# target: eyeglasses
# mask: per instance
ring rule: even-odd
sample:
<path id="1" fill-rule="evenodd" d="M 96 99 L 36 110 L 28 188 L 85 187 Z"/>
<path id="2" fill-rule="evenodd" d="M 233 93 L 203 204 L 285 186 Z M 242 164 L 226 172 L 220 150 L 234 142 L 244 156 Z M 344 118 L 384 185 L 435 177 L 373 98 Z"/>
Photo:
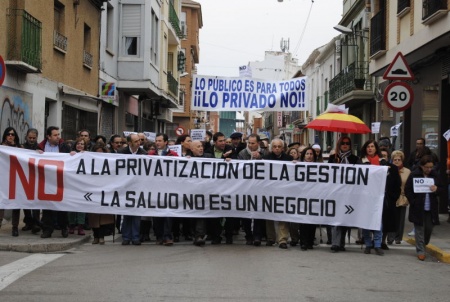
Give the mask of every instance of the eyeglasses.
<path id="1" fill-rule="evenodd" d="M 15 137 L 15 133 L 8 133 L 7 136 L 11 136 Z"/>
<path id="2" fill-rule="evenodd" d="M 393 161 L 402 161 L 402 159 L 398 158 L 394 158 Z"/>
<path id="3" fill-rule="evenodd" d="M 342 142 L 340 143 L 341 147 L 342 145 L 346 145 L 350 146 L 350 142 Z"/>

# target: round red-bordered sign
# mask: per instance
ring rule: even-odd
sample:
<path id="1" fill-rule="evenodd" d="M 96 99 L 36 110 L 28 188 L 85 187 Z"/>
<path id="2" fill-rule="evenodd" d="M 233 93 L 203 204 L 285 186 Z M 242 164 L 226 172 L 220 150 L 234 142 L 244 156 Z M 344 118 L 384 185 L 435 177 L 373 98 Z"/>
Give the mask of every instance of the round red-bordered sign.
<path id="1" fill-rule="evenodd" d="M 179 127 L 175 129 L 175 134 L 178 136 L 180 136 L 186 133 L 186 131 L 183 127 L 179 126 Z"/>
<path id="2" fill-rule="evenodd" d="M 2 57 L 1 55 L 0 57 L 0 85 L 1 87 L 3 83 L 6 75 L 6 66 Z"/>
<path id="3" fill-rule="evenodd" d="M 412 105 L 414 98 L 414 94 L 411 86 L 406 83 L 402 82 L 394 82 L 388 85 L 384 93 L 384 100 L 389 108 L 397 112 L 405 111 L 407 109 Z"/>

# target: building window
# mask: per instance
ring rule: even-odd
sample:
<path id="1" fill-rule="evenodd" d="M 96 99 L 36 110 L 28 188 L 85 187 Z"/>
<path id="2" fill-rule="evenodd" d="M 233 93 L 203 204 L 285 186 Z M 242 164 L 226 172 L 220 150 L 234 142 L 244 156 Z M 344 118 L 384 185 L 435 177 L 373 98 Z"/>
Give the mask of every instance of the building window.
<path id="1" fill-rule="evenodd" d="M 121 53 L 125 56 L 130 56 L 139 57 L 140 42 L 141 32 L 141 5 L 131 5 L 127 4 L 123 5 L 122 14 L 122 46 L 123 52 Z"/>
<path id="2" fill-rule="evenodd" d="M 106 48 L 111 52 L 113 51 L 114 47 L 114 8 L 108 1 L 107 6 L 107 11 L 106 16 L 107 14 L 106 27 Z"/>
<path id="3" fill-rule="evenodd" d="M 181 12 L 180 21 L 181 26 L 182 38 L 185 39 L 187 38 L 187 27 L 186 16 L 186 12 Z"/>
<path id="4" fill-rule="evenodd" d="M 60 2 L 58 1 L 54 1 L 54 30 L 61 34 L 64 34 L 64 15 L 65 9 L 64 5 Z"/>
<path id="5" fill-rule="evenodd" d="M 151 33 L 151 60 L 154 64 L 158 65 L 158 57 L 159 51 L 158 52 L 159 43 L 158 45 L 159 37 L 159 20 L 154 11 L 152 10 L 152 20 L 151 28 L 152 26 Z"/>
<path id="6" fill-rule="evenodd" d="M 64 5 L 62 4 L 58 1 L 54 1 L 54 37 L 53 35 L 54 43 L 54 48 L 64 53 L 68 50 L 67 49 L 68 40 L 66 36 L 64 36 Z"/>
<path id="7" fill-rule="evenodd" d="M 91 53 L 91 29 L 86 23 L 84 26 L 84 38 L 83 57 L 83 65 L 89 68 L 92 68 L 93 64 L 93 56 Z"/>
<path id="8" fill-rule="evenodd" d="M 167 66 L 167 71 L 168 73 L 172 73 L 173 75 L 173 64 L 174 66 L 173 62 L 174 56 L 172 52 L 170 52 L 168 53 Z"/>

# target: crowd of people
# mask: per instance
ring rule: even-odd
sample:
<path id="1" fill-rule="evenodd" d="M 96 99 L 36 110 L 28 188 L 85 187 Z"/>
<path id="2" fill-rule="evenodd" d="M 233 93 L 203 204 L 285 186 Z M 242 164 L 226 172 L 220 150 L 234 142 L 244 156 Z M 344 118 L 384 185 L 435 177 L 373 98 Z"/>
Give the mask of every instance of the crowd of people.
<path id="1" fill-rule="evenodd" d="M 117 215 L 41 210 L 23 210 L 25 227 L 21 231 L 30 231 L 34 234 L 40 234 L 40 238 L 50 238 L 55 229 L 61 230 L 62 237 L 67 237 L 71 234 L 85 235 L 85 229 L 93 229 L 93 244 L 105 245 L 105 236 L 112 234 L 117 229 L 122 235 L 122 245 L 141 245 L 142 242 L 151 241 L 150 235 L 153 230 L 155 244 L 170 246 L 184 238 L 198 246 L 205 246 L 207 239 L 213 244 L 233 244 L 233 238 L 243 229 L 247 245 L 260 246 L 264 240 L 267 246 L 277 245 L 282 249 L 299 245 L 302 251 L 314 249 L 317 244 L 316 231 L 317 225 L 268 220 L 226 217 L 220 218 L 192 218 L 121 216 Z M 439 223 L 438 214 L 438 195 L 445 189 L 437 171 L 439 163 L 437 156 L 425 146 L 425 140 L 421 138 L 416 140 L 416 148 L 407 159 L 402 151 L 396 150 L 391 153 L 391 147 L 384 138 L 380 143 L 374 140 L 367 140 L 360 150 L 353 150 L 350 137 L 341 135 L 334 149 L 328 148 L 328 163 L 351 165 L 359 164 L 388 166 L 388 170 L 384 195 L 381 229 L 377 230 L 358 229 L 358 238 L 355 242 L 365 246 L 364 253 L 382 256 L 391 244 L 401 244 L 404 231 L 406 212 L 409 205 L 409 220 L 414 224 L 417 256 L 419 260 L 425 260 L 425 246 L 429 243 L 433 226 Z M 182 135 L 171 141 L 165 133 L 157 133 L 154 141 L 149 141 L 143 133 L 132 133 L 125 138 L 115 133 L 108 139 L 100 134 L 93 138 L 88 129 L 79 130 L 76 139 L 63 141 L 58 127 L 51 126 L 46 129 L 45 140 L 38 142 L 38 130 L 29 128 L 21 145 L 16 129 L 12 127 L 5 128 L 2 138 L 2 145 L 33 150 L 41 153 L 54 152 L 66 153 L 89 152 L 132 154 L 148 156 L 179 156 L 195 158 L 219 158 L 227 160 L 266 160 L 304 162 L 324 162 L 321 146 L 317 144 L 309 146 L 299 143 L 292 143 L 287 146 L 281 138 L 275 138 L 270 141 L 265 134 L 244 136 L 237 132 L 227 137 L 221 132 L 212 133 L 207 131 L 204 141 L 193 141 L 189 135 Z M 341 226 L 318 226 L 326 228 L 327 239 L 326 244 L 330 245 L 333 253 L 345 251 L 346 235 L 353 228 Z M 414 190 L 413 178 L 433 178 L 433 183 L 427 192 L 419 193 Z M 20 209 L 12 210 L 12 236 L 19 236 Z M 181 154 L 177 154 L 168 146 L 173 144 L 181 145 Z M 0 210 L 0 223 L 3 219 L 4 210 Z"/>

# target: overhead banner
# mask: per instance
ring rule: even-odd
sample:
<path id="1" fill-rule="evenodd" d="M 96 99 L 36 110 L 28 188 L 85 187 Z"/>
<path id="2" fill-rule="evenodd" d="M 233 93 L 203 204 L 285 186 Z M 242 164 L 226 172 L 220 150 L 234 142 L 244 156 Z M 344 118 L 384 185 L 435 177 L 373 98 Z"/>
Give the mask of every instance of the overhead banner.
<path id="1" fill-rule="evenodd" d="M 225 161 L 218 159 L 167 157 L 84 152 L 73 155 L 60 153 L 39 153 L 29 150 L 0 146 L 0 168 L 4 176 L 0 184 L 0 209 L 46 209 L 76 212 L 105 213 L 126 215 L 171 217 L 238 217 L 317 224 L 352 226 L 375 230 L 380 229 L 384 190 L 387 172 L 387 167 L 363 165 L 345 165 L 314 163 L 270 161 Z"/>
<path id="2" fill-rule="evenodd" d="M 306 111 L 308 107 L 307 104 L 308 96 L 306 86 L 307 77 L 301 77 L 283 81 L 268 81 L 249 78 L 244 77 L 238 78 L 216 77 L 195 75 L 193 80 L 192 89 L 191 110 L 210 111 Z"/>

